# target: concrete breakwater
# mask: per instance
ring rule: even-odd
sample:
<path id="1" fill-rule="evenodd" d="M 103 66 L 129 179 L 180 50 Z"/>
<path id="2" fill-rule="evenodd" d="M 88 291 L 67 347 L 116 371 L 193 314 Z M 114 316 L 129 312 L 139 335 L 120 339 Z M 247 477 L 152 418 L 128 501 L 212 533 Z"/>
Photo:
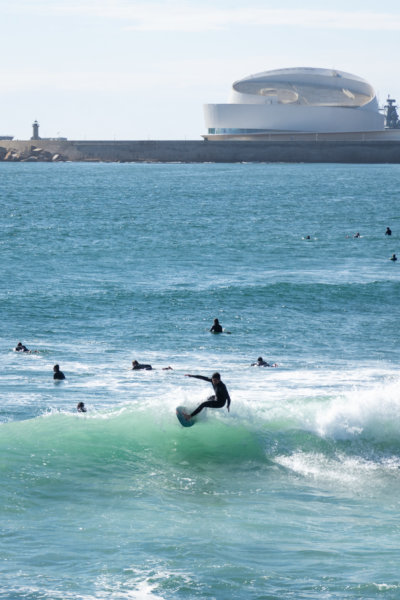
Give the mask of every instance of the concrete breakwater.
<path id="1" fill-rule="evenodd" d="M 271 140 L 255 141 L 183 141 L 179 140 L 145 141 L 98 141 L 30 140 L 26 141 L 0 140 L 0 161 L 95 161 L 118 162 L 192 162 L 196 163 L 215 162 L 282 162 L 365 163 L 400 163 L 400 139 L 375 140 L 339 139 L 320 139 L 316 136 L 312 139 L 299 137 L 284 139 L 271 136 Z"/>

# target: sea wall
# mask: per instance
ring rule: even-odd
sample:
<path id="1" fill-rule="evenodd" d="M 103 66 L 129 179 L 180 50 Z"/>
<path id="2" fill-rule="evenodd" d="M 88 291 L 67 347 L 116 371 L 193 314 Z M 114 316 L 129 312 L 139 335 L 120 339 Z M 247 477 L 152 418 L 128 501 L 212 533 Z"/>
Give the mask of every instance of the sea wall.
<path id="1" fill-rule="evenodd" d="M 302 140 L 234 141 L 182 141 L 178 140 L 148 141 L 60 141 L 54 140 L 0 141 L 0 160 L 50 161 L 55 160 L 82 161 L 135 162 L 264 162 L 383 163 L 400 163 L 400 140 L 373 140 L 365 141 L 343 140 L 322 140 L 317 138 L 313 140 Z"/>

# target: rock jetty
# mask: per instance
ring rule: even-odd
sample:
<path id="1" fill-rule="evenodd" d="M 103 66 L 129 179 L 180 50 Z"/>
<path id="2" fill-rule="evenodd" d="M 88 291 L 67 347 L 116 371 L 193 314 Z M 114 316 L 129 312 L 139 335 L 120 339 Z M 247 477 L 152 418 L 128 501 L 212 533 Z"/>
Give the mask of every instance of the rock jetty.
<path id="1" fill-rule="evenodd" d="M 270 139 L 261 141 L 228 141 L 182 140 L 96 140 L 55 140 L 51 139 L 31 140 L 0 140 L 0 161 L 7 162 L 19 161 L 40 162 L 74 161 L 89 162 L 206 163 L 264 162 L 311 163 L 372 163 L 376 164 L 383 163 L 400 164 L 400 130 L 386 130 L 382 132 L 371 132 L 360 140 L 360 134 L 343 134 L 340 139 L 335 138 L 336 134 L 271 134 Z"/>

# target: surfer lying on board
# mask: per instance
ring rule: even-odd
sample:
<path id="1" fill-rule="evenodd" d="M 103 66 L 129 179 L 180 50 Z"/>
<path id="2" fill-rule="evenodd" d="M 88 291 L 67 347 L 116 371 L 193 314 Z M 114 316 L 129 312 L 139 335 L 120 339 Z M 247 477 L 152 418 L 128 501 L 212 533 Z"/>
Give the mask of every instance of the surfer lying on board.
<path id="1" fill-rule="evenodd" d="M 132 361 L 132 370 L 153 370 L 153 369 L 152 365 L 148 364 L 142 364 L 137 361 L 137 360 L 133 360 L 135 361 Z M 162 368 L 162 370 L 173 370 L 171 366 L 167 366 L 169 367 Z"/>
<path id="2" fill-rule="evenodd" d="M 200 413 L 205 407 L 216 408 L 222 408 L 227 402 L 227 409 L 229 413 L 231 400 L 227 389 L 225 385 L 221 380 L 220 374 L 216 372 L 212 375 L 211 379 L 206 376 L 186 374 L 186 376 L 206 381 L 212 383 L 215 394 L 202 403 L 190 414 L 185 414 L 185 418 L 188 420 Z"/>
<path id="3" fill-rule="evenodd" d="M 265 361 L 262 357 L 258 357 L 257 362 L 251 364 L 251 366 L 266 367 L 276 367 L 279 366 L 275 363 L 271 364 Z"/>
<path id="4" fill-rule="evenodd" d="M 20 342 L 18 342 L 18 343 L 14 350 L 16 351 L 14 352 L 26 352 L 30 353 L 30 350 L 24 345 Z"/>
<path id="5" fill-rule="evenodd" d="M 24 345 L 20 342 L 19 341 L 17 345 L 14 349 L 15 352 L 29 353 L 30 354 L 35 353 L 39 353 L 39 351 L 35 350 L 30 350 Z"/>
<path id="6" fill-rule="evenodd" d="M 132 370 L 152 370 L 152 366 L 149 364 L 140 364 L 137 360 L 133 360 L 132 363 Z"/>

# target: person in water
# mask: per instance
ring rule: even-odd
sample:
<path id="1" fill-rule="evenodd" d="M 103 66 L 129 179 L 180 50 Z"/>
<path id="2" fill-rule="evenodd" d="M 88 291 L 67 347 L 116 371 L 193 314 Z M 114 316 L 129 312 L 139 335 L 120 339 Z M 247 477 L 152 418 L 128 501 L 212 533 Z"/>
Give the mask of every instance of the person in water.
<path id="1" fill-rule="evenodd" d="M 392 235 L 392 231 L 391 231 L 390 227 L 387 227 L 386 230 L 385 235 L 390 236 Z"/>
<path id="2" fill-rule="evenodd" d="M 132 361 L 132 370 L 153 370 L 153 369 L 152 365 L 148 364 L 142 364 L 137 361 L 137 360 L 133 360 L 135 361 Z M 162 368 L 162 370 L 172 370 L 174 369 L 170 366 Z"/>
<path id="3" fill-rule="evenodd" d="M 210 332 L 215 333 L 222 333 L 223 331 L 223 329 L 219 322 L 218 318 L 215 318 L 214 321 L 213 325 L 210 329 Z"/>
<path id="4" fill-rule="evenodd" d="M 56 380 L 64 380 L 65 378 L 65 376 L 63 372 L 61 372 L 58 364 L 55 364 L 53 368 L 53 379 Z"/>
<path id="5" fill-rule="evenodd" d="M 133 360 L 132 363 L 132 370 L 152 370 L 152 366 L 149 364 L 142 364 L 137 361 L 138 360 Z"/>
<path id="6" fill-rule="evenodd" d="M 83 413 L 87 412 L 87 410 L 84 404 L 84 402 L 79 402 L 77 405 L 77 411 L 81 413 Z"/>
<path id="7" fill-rule="evenodd" d="M 397 257 L 396 254 L 393 254 L 391 258 L 389 259 L 392 261 L 397 261 Z"/>
<path id="8" fill-rule="evenodd" d="M 259 358 L 258 356 L 257 362 L 251 364 L 251 366 L 267 367 L 272 366 L 267 362 L 260 356 Z"/>
<path id="9" fill-rule="evenodd" d="M 276 363 L 272 364 L 271 364 L 267 362 L 260 356 L 259 358 L 258 356 L 257 362 L 251 364 L 251 366 L 266 367 L 270 367 L 277 366 Z"/>
<path id="10" fill-rule="evenodd" d="M 24 345 L 20 342 L 19 341 L 16 347 L 15 346 L 15 351 L 18 352 L 30 352 L 30 350 Z"/>
<path id="11" fill-rule="evenodd" d="M 358 232 L 352 237 L 356 238 L 360 238 L 361 236 L 359 232 Z"/>
<path id="12" fill-rule="evenodd" d="M 216 408 L 222 408 L 226 403 L 228 412 L 230 411 L 230 406 L 231 400 L 227 389 L 225 385 L 221 380 L 220 374 L 216 371 L 211 378 L 199 375 L 186 374 L 186 376 L 206 381 L 211 383 L 214 389 L 215 395 L 211 396 L 204 402 L 199 405 L 192 413 L 183 415 L 188 420 L 200 413 L 205 407 Z"/>

